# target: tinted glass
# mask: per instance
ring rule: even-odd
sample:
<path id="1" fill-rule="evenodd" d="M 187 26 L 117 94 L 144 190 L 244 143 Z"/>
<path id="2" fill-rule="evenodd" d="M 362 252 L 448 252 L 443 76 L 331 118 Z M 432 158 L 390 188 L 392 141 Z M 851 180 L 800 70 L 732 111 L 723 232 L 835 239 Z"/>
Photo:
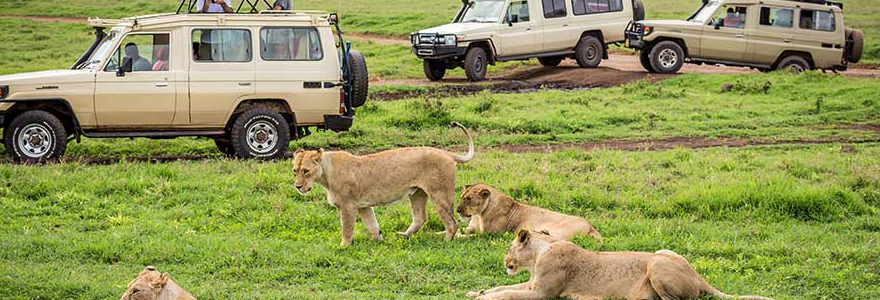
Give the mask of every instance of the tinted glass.
<path id="1" fill-rule="evenodd" d="M 567 14 L 566 8 L 564 0 L 542 0 L 544 15 L 545 18 L 550 18 L 565 17 Z"/>
<path id="2" fill-rule="evenodd" d="M 198 29 L 193 31 L 192 37 L 193 47 L 193 57 L 198 62 L 248 62 L 252 60 L 252 45 L 251 34 L 249 30 L 239 29 Z"/>
<path id="3" fill-rule="evenodd" d="M 316 28 L 263 28 L 260 33 L 261 57 L 265 60 L 319 60 L 323 59 L 323 53 L 321 43 Z"/>
<path id="4" fill-rule="evenodd" d="M 595 13 L 614 12 L 623 10 L 622 0 L 572 0 L 573 13 L 576 15 L 590 14 Z"/>

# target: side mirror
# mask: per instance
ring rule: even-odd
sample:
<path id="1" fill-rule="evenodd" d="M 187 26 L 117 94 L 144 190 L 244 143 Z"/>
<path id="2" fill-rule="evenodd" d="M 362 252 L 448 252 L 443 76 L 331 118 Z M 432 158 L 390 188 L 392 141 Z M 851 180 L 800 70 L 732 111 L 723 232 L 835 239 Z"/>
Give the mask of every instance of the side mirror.
<path id="1" fill-rule="evenodd" d="M 121 77 L 125 76 L 125 73 L 129 73 L 132 72 L 132 68 L 133 62 L 131 58 L 127 57 L 123 59 L 123 61 L 122 66 L 118 69 L 116 75 L 120 77 Z"/>
<path id="2" fill-rule="evenodd" d="M 510 27 L 514 26 L 513 25 L 512 21 L 511 20 L 510 15 L 508 15 L 504 17 L 504 23 L 505 23 Z"/>
<path id="3" fill-rule="evenodd" d="M 518 23 L 519 21 L 519 15 L 512 15 L 511 18 L 510 23 Z"/>

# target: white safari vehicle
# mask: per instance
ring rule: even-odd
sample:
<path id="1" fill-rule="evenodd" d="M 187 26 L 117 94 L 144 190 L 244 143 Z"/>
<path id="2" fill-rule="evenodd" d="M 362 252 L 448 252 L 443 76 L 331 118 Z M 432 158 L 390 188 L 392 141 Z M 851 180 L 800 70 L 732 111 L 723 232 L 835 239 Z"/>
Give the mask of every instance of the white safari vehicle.
<path id="1" fill-rule="evenodd" d="M 624 42 L 624 30 L 630 22 L 644 19 L 644 8 L 639 0 L 462 0 L 462 7 L 451 24 L 422 30 L 412 34 L 413 52 L 423 61 L 426 78 L 436 81 L 443 78 L 447 69 L 463 67 L 470 81 L 479 81 L 485 78 L 487 64 L 494 64 L 499 61 L 522 60 L 537 58 L 543 66 L 557 66 L 563 59 L 574 58 L 580 67 L 589 68 L 597 67 L 603 58 L 607 59 L 608 44 Z"/>
<path id="2" fill-rule="evenodd" d="M 96 41 L 70 69 L 0 76 L 0 127 L 4 128 L 2 138 L 8 152 L 15 161 L 29 163 L 43 162 L 63 155 L 68 142 L 83 136 L 97 138 L 133 137 L 162 138 L 201 136 L 212 138 L 222 153 L 243 158 L 277 158 L 286 152 L 289 141 L 309 135 L 311 128 L 344 131 L 352 125 L 354 108 L 363 104 L 367 96 L 367 69 L 362 55 L 343 42 L 336 14 L 312 11 L 265 11 L 258 13 L 174 13 L 135 17 L 117 20 L 90 19 L 88 23 L 96 29 Z"/>

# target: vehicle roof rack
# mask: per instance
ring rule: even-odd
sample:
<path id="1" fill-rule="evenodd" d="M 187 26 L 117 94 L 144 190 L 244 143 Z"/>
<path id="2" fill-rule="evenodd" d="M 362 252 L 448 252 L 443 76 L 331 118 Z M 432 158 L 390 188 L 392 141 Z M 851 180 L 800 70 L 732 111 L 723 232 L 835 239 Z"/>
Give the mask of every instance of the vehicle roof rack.
<path id="1" fill-rule="evenodd" d="M 257 7 L 263 4 L 269 11 L 273 8 L 271 4 L 266 0 L 241 0 L 240 5 L 236 8 L 235 13 L 257 13 L 262 10 Z M 199 11 L 196 8 L 197 0 L 181 0 L 180 4 L 176 13 L 178 14 L 182 13 L 194 13 Z M 248 4 L 249 8 L 245 7 L 245 4 Z M 244 12 L 242 10 L 243 8 L 248 11 Z M 187 9 L 184 11 L 184 7 Z M 204 0 L 209 1 L 211 0 Z"/>
<path id="2" fill-rule="evenodd" d="M 843 9 L 843 4 L 844 3 L 825 0 L 788 0 L 791 1 L 800 2 L 818 4 L 826 5 L 831 6 L 835 6 L 841 9 Z"/>

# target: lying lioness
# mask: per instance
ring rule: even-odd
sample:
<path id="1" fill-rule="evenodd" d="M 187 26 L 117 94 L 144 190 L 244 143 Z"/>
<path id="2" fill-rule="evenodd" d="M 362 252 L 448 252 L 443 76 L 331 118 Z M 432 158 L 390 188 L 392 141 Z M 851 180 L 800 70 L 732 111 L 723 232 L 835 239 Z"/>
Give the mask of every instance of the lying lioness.
<path id="1" fill-rule="evenodd" d="M 158 273 L 154 266 L 149 266 L 140 272 L 138 276 L 128 284 L 128 288 L 123 295 L 120 300 L 197 300 L 191 294 L 182 288 L 170 278 L 168 273 Z"/>
<path id="2" fill-rule="evenodd" d="M 392 204 L 408 197 L 411 203 L 413 220 L 408 229 L 399 235 L 408 237 L 416 233 L 427 220 L 426 202 L 430 198 L 445 228 L 445 240 L 452 240 L 459 227 L 454 216 L 456 164 L 467 162 L 474 158 L 475 154 L 473 141 L 467 129 L 458 123 L 452 123 L 462 129 L 468 138 L 468 152 L 464 157 L 440 149 L 425 147 L 396 149 L 363 156 L 357 156 L 341 151 L 324 152 L 323 150 L 313 151 L 297 150 L 294 157 L 293 169 L 296 189 L 304 195 L 312 189 L 314 182 L 326 188 L 328 203 L 339 208 L 342 227 L 342 247 L 351 243 L 356 220 L 358 216 L 374 239 L 381 240 L 380 230 L 372 207 Z"/>
<path id="3" fill-rule="evenodd" d="M 467 297 L 476 297 L 480 300 L 499 299 L 545 299 L 563 297 L 575 299 L 603 299 L 654 300 L 695 299 L 707 294 L 727 299 L 738 298 L 723 293 L 712 287 L 691 267 L 686 259 L 669 250 L 662 250 L 654 253 L 640 252 L 596 252 L 585 250 L 570 242 L 556 239 L 545 232 L 521 230 L 511 244 L 505 259 L 505 264 L 508 274 L 513 275 L 523 270 L 528 270 L 531 274 L 529 282 L 507 286 L 502 286 L 479 292 L 468 292 Z M 757 296 L 737 296 L 741 299 L 773 299 Z"/>
<path id="4" fill-rule="evenodd" d="M 592 225 L 582 218 L 563 214 L 532 206 L 519 203 L 510 197 L 490 186 L 483 184 L 478 184 L 468 187 L 463 191 L 457 211 L 464 219 L 470 218 L 468 227 L 464 230 L 467 235 L 474 232 L 485 233 L 496 233 L 509 232 L 513 233 L 520 229 L 545 230 L 552 233 L 557 238 L 567 240 L 576 235 L 589 235 L 601 241 L 601 235 Z"/>

